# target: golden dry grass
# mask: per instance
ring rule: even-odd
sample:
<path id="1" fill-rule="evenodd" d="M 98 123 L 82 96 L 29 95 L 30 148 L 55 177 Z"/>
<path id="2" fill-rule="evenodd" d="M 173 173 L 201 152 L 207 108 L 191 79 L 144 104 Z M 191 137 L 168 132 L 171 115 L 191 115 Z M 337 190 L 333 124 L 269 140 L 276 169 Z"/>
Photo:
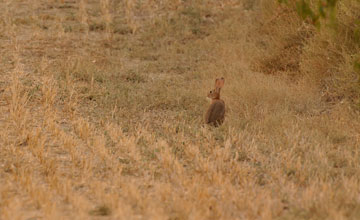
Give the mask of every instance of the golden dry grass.
<path id="1" fill-rule="evenodd" d="M 0 5 L 0 195 L 0 219 L 360 219 L 360 125 L 359 112 L 353 106 L 358 95 L 355 72 L 349 67 L 359 48 L 343 35 L 332 35 L 330 27 L 319 31 L 298 19 L 294 11 L 269 0 L 185 1 L 156 1 L 38 0 L 1 0 Z M 203 116 L 208 105 L 206 94 L 220 75 L 227 79 L 221 95 L 227 106 L 226 122 L 219 128 L 203 126 Z M 347 0 L 341 3 L 339 20 L 344 24 L 352 24 L 358 3 Z"/>

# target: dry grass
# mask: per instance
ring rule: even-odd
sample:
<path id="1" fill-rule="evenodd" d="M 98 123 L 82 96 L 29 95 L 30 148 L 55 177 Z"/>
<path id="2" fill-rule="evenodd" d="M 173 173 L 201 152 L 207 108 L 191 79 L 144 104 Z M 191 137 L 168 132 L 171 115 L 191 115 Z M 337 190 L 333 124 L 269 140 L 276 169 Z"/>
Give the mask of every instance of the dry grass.
<path id="1" fill-rule="evenodd" d="M 92 0 L 70 1 L 46 0 L 36 1 L 0 0 L 0 58 L 0 219 L 360 219 L 360 118 L 353 106 L 357 98 L 355 73 L 351 67 L 358 48 L 349 37 L 332 35 L 330 27 L 317 31 L 297 18 L 291 9 L 280 7 L 269 0 L 250 1 L 233 0 L 221 1 L 100 1 Z M 203 115 L 208 105 L 205 97 L 217 76 L 224 76 L 227 81 L 221 94 L 228 108 L 225 123 L 219 128 L 204 127 Z M 346 0 L 339 11 L 342 30 L 347 31 L 359 4 Z"/>

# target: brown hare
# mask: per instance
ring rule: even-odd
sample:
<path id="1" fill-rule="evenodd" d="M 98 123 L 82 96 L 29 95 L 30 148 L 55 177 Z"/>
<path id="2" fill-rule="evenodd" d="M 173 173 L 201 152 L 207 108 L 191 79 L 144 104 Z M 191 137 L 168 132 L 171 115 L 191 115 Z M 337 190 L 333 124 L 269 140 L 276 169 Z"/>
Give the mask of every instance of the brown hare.
<path id="1" fill-rule="evenodd" d="M 224 84 L 224 79 L 223 77 L 215 80 L 215 89 L 210 91 L 207 96 L 207 97 L 212 99 L 211 104 L 208 109 L 205 116 L 205 123 L 208 124 L 212 125 L 216 127 L 222 124 L 224 120 L 225 114 L 225 105 L 224 101 L 220 99 L 220 91 Z"/>

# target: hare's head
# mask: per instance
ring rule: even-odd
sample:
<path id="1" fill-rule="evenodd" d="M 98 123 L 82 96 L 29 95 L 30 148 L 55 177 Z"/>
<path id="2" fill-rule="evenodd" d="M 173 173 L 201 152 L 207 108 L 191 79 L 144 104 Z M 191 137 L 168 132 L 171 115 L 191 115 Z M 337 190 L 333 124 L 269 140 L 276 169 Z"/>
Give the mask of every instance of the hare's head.
<path id="1" fill-rule="evenodd" d="M 208 98 L 213 99 L 220 99 L 220 91 L 224 84 L 224 79 L 222 76 L 220 79 L 216 79 L 215 82 L 215 89 L 214 89 L 210 91 L 209 92 L 207 96 Z"/>

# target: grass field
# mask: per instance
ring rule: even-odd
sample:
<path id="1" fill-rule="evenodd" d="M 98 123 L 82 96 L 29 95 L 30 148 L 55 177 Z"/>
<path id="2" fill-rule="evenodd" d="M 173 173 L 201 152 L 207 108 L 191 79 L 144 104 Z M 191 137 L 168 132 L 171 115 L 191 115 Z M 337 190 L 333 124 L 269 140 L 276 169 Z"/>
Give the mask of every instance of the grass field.
<path id="1" fill-rule="evenodd" d="M 360 46 L 350 33 L 359 24 L 355 22 L 360 15 L 360 2 L 352 0 L 344 0 L 339 3 L 337 35 L 326 23 L 320 31 L 300 18 L 290 6 L 280 6 L 277 1 L 267 0 L 145 1 L 85 0 L 0 0 L 0 219 L 211 219 L 360 219 L 360 150 L 359 77 L 353 68 L 353 60 L 360 58 Z M 217 128 L 205 126 L 203 118 L 209 104 L 206 98 L 207 92 L 214 87 L 214 79 L 222 76 L 226 79 L 221 95 L 226 104 L 226 116 L 224 124 Z"/>

